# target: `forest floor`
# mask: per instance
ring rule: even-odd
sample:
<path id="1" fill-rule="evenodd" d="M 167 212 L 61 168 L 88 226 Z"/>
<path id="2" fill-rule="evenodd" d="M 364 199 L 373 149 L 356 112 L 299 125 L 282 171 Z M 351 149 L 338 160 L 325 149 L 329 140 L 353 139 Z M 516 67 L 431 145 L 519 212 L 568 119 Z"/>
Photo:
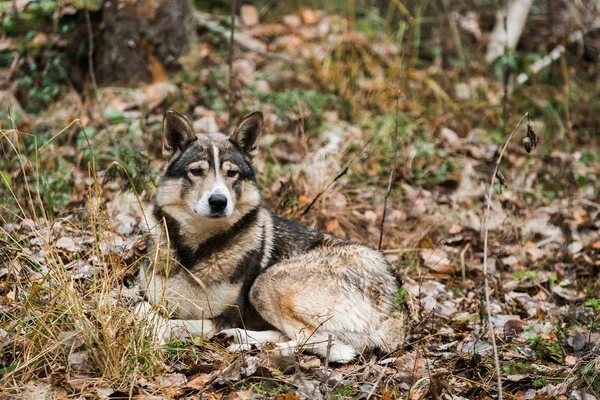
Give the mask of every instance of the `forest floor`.
<path id="1" fill-rule="evenodd" d="M 527 119 L 518 127 L 499 167 L 505 183 L 495 187 L 489 218 L 489 261 L 492 322 L 498 348 L 505 399 L 599 399 L 600 393 L 600 261 L 599 139 L 600 85 L 597 65 L 586 64 L 571 54 L 521 86 L 514 83 L 514 70 L 504 108 L 503 64 L 484 65 L 475 37 L 466 63 L 449 66 L 419 59 L 415 27 L 403 24 L 406 42 L 326 12 L 307 9 L 261 24 L 244 14 L 236 26 L 236 50 L 229 70 L 227 37 L 206 28 L 207 21 L 226 27 L 226 19 L 198 13 L 200 41 L 184 61 L 184 70 L 170 81 L 158 76 L 154 83 L 137 88 L 89 87 L 87 97 L 69 89 L 41 111 L 16 110 L 15 121 L 5 117 L 1 125 L 0 194 L 0 399 L 36 398 L 237 399 L 353 399 L 489 399 L 499 397 L 483 293 L 483 215 L 487 191 L 502 144 L 527 112 L 540 140 L 531 154 L 523 148 Z M 265 203 L 280 215 L 324 231 L 377 247 L 390 171 L 395 170 L 385 220 L 382 250 L 405 282 L 395 301 L 408 312 L 410 328 L 405 342 L 392 354 L 364 354 L 348 365 L 336 365 L 305 353 L 283 359 L 267 348 L 240 354 L 228 354 L 225 343 L 199 339 L 153 346 L 132 307 L 138 296 L 136 273 L 144 254 L 144 210 L 151 201 L 159 169 L 165 164 L 161 154 L 161 120 L 167 107 L 189 115 L 197 131 L 228 131 L 246 112 L 261 110 L 266 117 L 256 168 Z M 513 61 L 520 66 L 536 54 L 514 53 Z"/>

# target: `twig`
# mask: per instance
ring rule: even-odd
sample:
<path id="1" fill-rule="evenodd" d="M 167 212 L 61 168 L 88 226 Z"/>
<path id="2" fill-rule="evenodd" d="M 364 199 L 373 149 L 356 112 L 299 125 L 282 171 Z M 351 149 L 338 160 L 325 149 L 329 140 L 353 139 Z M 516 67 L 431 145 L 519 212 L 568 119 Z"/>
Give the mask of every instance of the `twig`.
<path id="1" fill-rule="evenodd" d="M 460 255 L 461 269 L 462 280 L 463 284 L 465 283 L 466 279 L 466 274 L 465 255 L 466 252 L 469 248 L 471 243 L 467 243 L 460 252 L 459 255 Z"/>
<path id="2" fill-rule="evenodd" d="M 394 150 L 392 168 L 388 180 L 388 185 L 384 200 L 382 219 L 380 225 L 380 234 L 378 246 L 378 249 L 381 250 L 384 232 L 384 228 L 387 211 L 387 207 L 388 199 L 391 193 L 397 165 L 398 134 L 399 106 L 399 102 L 402 86 L 403 71 L 406 52 L 406 42 L 411 21 L 409 20 L 406 32 L 403 36 L 402 42 L 402 56 L 399 74 L 399 86 L 396 95 L 395 127 L 394 134 L 392 138 L 392 145 Z"/>
<path id="3" fill-rule="evenodd" d="M 575 138 L 572 127 L 573 123 L 571 118 L 569 98 L 570 94 L 569 75 L 566 59 L 566 53 L 563 52 L 560 58 L 560 68 L 563 79 L 563 94 L 565 114 L 565 118 L 567 127 L 566 131 L 568 138 L 567 144 L 567 148 L 570 152 L 570 147 L 575 145 Z M 566 47 L 566 41 L 565 39 L 563 47 Z"/>
<path id="4" fill-rule="evenodd" d="M 481 388 L 489 390 L 494 390 L 494 388 L 484 383 L 475 381 L 467 378 L 460 375 L 454 374 L 453 377 L 457 379 L 462 380 L 471 384 L 475 386 L 481 387 Z M 517 398 L 513 395 L 507 393 L 506 395 L 507 397 L 512 399 L 516 399 Z"/>
<path id="5" fill-rule="evenodd" d="M 370 400 L 371 398 L 375 393 L 385 373 L 385 368 L 380 368 L 379 374 L 377 379 L 369 393 L 366 400 Z"/>
<path id="6" fill-rule="evenodd" d="M 399 103 L 400 91 L 397 92 L 396 99 L 396 108 L 395 129 L 392 141 L 392 146 L 394 150 L 392 168 L 388 180 L 388 184 L 386 193 L 384 199 L 383 211 L 380 226 L 380 233 L 378 245 L 378 249 L 381 250 L 384 232 L 384 226 L 386 218 L 387 211 L 387 207 L 388 199 L 391 193 L 392 188 L 396 170 L 397 162 L 397 157 L 398 123 Z"/>
<path id="7" fill-rule="evenodd" d="M 98 88 L 95 74 L 93 61 L 94 45 L 94 40 L 93 33 L 89 11 L 87 7 L 87 0 L 84 0 L 84 11 L 88 33 L 89 46 L 88 49 L 88 63 L 91 82 L 93 87 L 96 100 L 98 99 Z"/>
<path id="8" fill-rule="evenodd" d="M 328 382 L 329 380 L 330 375 L 329 370 L 329 361 L 332 345 L 332 336 L 329 332 L 328 337 L 325 361 L 325 373 L 324 384 L 325 398 L 329 398 L 328 394 L 329 394 Z"/>
<path id="9" fill-rule="evenodd" d="M 353 158 L 350 162 L 325 188 L 316 195 L 313 199 L 304 209 L 300 214 L 300 218 L 301 217 L 307 214 L 322 195 L 328 191 L 333 185 L 347 173 L 357 160 L 361 158 L 366 151 L 367 150 L 363 150 L 360 154 Z M 364 147 L 366 149 L 372 140 L 370 138 L 366 143 Z"/>
<path id="10" fill-rule="evenodd" d="M 243 34 L 238 34 L 233 40 L 236 44 L 244 48 L 249 51 L 271 58 L 281 60 L 291 64 L 299 65 L 301 62 L 285 54 L 282 54 L 266 50 L 261 46 L 262 42 L 260 42 L 255 39 Z M 195 12 L 194 15 L 196 22 L 199 26 L 205 28 L 214 33 L 223 36 L 227 37 L 227 30 L 217 22 L 210 20 L 208 15 L 200 12 Z"/>
<path id="11" fill-rule="evenodd" d="M 233 111 L 234 102 L 233 71 L 232 65 L 233 61 L 233 49 L 235 29 L 235 15 L 237 0 L 232 0 L 231 17 L 231 22 L 230 37 L 228 53 L 229 77 L 229 124 L 231 124 Z"/>
<path id="12" fill-rule="evenodd" d="M 484 251 L 483 264 L 484 284 L 489 333 L 491 337 L 494 355 L 494 359 L 498 384 L 498 399 L 503 400 L 502 382 L 498 352 L 491 315 L 491 311 L 489 291 L 488 272 L 488 243 L 489 217 L 496 176 L 504 153 L 515 133 L 525 118 L 530 114 L 526 113 L 520 120 L 506 141 L 495 163 L 494 170 L 491 177 L 491 182 L 488 191 L 484 216 Z"/>
<path id="13" fill-rule="evenodd" d="M 509 6 L 508 0 L 505 2 L 506 12 L 503 18 L 503 22 L 504 30 L 506 34 L 506 41 L 504 45 L 503 73 L 503 83 L 502 122 L 502 136 L 505 137 L 506 135 L 507 123 L 507 107 L 509 92 L 509 80 L 510 74 L 508 66 L 509 37 L 508 32 L 508 21 L 507 23 Z"/>

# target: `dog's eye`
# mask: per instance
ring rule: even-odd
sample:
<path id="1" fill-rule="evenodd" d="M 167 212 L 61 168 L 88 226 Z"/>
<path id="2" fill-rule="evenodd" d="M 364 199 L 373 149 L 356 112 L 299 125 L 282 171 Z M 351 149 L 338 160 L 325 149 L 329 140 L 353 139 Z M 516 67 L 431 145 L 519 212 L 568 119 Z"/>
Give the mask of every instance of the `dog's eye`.
<path id="1" fill-rule="evenodd" d="M 203 170 L 200 168 L 193 168 L 189 170 L 189 173 L 194 176 L 202 176 L 203 174 Z"/>
<path id="2" fill-rule="evenodd" d="M 231 178 L 235 178 L 238 174 L 238 171 L 236 170 L 228 170 L 227 173 L 227 177 Z"/>

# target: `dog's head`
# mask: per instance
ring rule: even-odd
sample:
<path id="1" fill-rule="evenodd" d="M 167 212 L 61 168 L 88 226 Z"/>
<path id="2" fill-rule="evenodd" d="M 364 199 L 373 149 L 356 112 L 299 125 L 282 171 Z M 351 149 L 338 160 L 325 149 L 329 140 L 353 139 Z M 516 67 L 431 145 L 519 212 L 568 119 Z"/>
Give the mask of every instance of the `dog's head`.
<path id="1" fill-rule="evenodd" d="M 210 220 L 214 223 L 229 225 L 234 223 L 247 213 L 257 207 L 260 202 L 260 196 L 251 161 L 256 152 L 257 141 L 263 122 L 262 112 L 255 112 L 244 117 L 230 136 L 220 133 L 205 133 L 195 134 L 190 124 L 185 117 L 169 109 L 163 119 L 164 137 L 163 152 L 168 161 L 160 180 L 155 199 L 156 205 L 169 214 L 189 223 Z"/>

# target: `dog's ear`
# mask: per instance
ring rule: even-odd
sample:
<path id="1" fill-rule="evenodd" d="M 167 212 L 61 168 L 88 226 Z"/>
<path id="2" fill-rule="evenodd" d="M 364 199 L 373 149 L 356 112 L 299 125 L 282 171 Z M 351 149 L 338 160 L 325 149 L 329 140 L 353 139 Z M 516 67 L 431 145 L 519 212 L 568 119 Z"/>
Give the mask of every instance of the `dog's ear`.
<path id="1" fill-rule="evenodd" d="M 183 150 L 188 144 L 196 139 L 196 137 L 190 124 L 184 116 L 172 110 L 168 110 L 165 114 L 163 121 L 164 140 L 163 147 L 163 153 L 166 158 L 169 158 L 178 151 Z"/>
<path id="2" fill-rule="evenodd" d="M 258 111 L 245 116 L 235 129 L 231 136 L 231 139 L 248 157 L 253 158 L 256 154 L 258 138 L 263 125 L 263 116 L 262 112 Z"/>

